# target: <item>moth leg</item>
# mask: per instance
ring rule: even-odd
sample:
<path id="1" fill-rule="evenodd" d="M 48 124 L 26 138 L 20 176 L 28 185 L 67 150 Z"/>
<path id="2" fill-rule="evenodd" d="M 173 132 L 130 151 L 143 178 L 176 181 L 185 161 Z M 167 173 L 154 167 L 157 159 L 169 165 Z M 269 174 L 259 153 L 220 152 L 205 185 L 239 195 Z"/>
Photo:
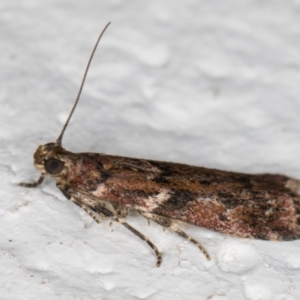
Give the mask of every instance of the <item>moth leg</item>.
<path id="1" fill-rule="evenodd" d="M 123 226 L 130 230 L 130 231 L 136 235 L 141 239 L 144 241 L 152 248 L 156 255 L 157 259 L 157 261 L 156 265 L 158 268 L 161 264 L 162 260 L 162 256 L 160 252 L 156 246 L 143 234 L 141 233 L 133 227 L 127 223 L 124 219 L 120 219 L 118 217 L 116 221 L 120 222 Z"/>
<path id="2" fill-rule="evenodd" d="M 112 220 L 118 222 L 148 244 L 153 250 L 156 254 L 157 260 L 156 266 L 159 267 L 161 264 L 162 260 L 162 256 L 160 252 L 156 246 L 143 234 L 127 223 L 124 217 L 126 217 L 128 213 L 128 209 L 120 207 L 117 207 L 116 210 L 117 214 L 113 216 L 113 213 L 107 209 L 102 207 L 97 207 L 95 210 L 96 212 L 106 216 L 107 217 L 112 217 Z M 94 218 L 93 215 L 94 215 L 93 210 L 86 206 L 82 207 L 84 206 L 81 207 Z M 88 212 L 90 211 L 91 213 Z"/>
<path id="3" fill-rule="evenodd" d="M 91 209 L 87 206 L 81 203 L 79 203 L 77 202 L 72 200 L 72 202 L 73 202 L 85 211 L 96 223 L 100 224 L 101 222 L 101 220 L 99 216 L 100 214 L 103 217 L 107 217 L 107 216 L 101 213 L 96 213 Z"/>
<path id="4" fill-rule="evenodd" d="M 128 209 L 129 208 L 123 207 L 119 205 L 118 206 L 114 205 L 114 208 L 118 216 L 125 218 L 128 214 Z"/>
<path id="5" fill-rule="evenodd" d="M 42 183 L 44 179 L 44 176 L 41 175 L 37 181 L 32 183 L 27 183 L 21 182 L 23 183 L 18 183 L 18 185 L 25 187 L 33 188 L 36 187 Z"/>
<path id="6" fill-rule="evenodd" d="M 128 209 L 126 207 L 122 207 L 119 205 L 113 204 L 113 207 L 116 213 L 116 215 L 120 216 L 118 217 L 126 218 L 126 217 L 128 214 Z M 114 220 L 112 219 L 109 225 L 110 226 L 112 226 Z"/>
<path id="7" fill-rule="evenodd" d="M 128 210 L 119 206 L 113 207 L 117 212 L 113 212 L 109 209 L 100 204 L 95 207 L 90 207 L 83 203 L 82 202 L 82 197 L 75 191 L 68 187 L 58 184 L 57 185 L 61 191 L 66 197 L 66 198 L 70 200 L 87 212 L 97 223 L 101 223 L 100 217 L 96 214 L 106 217 L 111 217 L 113 221 L 119 222 L 137 236 L 148 244 L 152 248 L 155 253 L 157 257 L 157 261 L 156 266 L 159 267 L 162 261 L 162 256 L 157 248 L 148 238 L 126 222 L 127 221 L 123 218 L 128 214 Z"/>
<path id="8" fill-rule="evenodd" d="M 100 207 L 95 210 L 97 213 L 102 215 L 106 217 L 112 217 L 112 220 L 120 223 L 121 224 L 137 236 L 144 241 L 152 248 L 155 253 L 157 257 L 157 261 L 156 266 L 159 267 L 162 261 L 162 256 L 158 249 L 157 248 L 148 238 L 133 227 L 126 222 L 123 218 L 118 215 L 113 215 L 113 213 L 105 208 L 103 211 L 103 207 Z M 78 202 L 74 202 L 78 205 L 83 209 L 98 223 L 100 223 L 99 215 L 98 217 L 93 210 L 87 206 L 83 204 L 79 204 Z"/>
<path id="9" fill-rule="evenodd" d="M 173 225 L 172 225 L 170 229 L 182 237 L 188 240 L 196 245 L 202 252 L 208 261 L 211 260 L 210 256 L 208 252 L 202 244 L 187 234 L 183 231 L 181 230 L 177 227 Z"/>
<path id="10" fill-rule="evenodd" d="M 153 220 L 154 221 L 160 225 L 176 233 L 182 237 L 193 243 L 199 248 L 206 258 L 207 260 L 211 260 L 210 256 L 204 246 L 199 242 L 183 231 L 177 227 L 176 222 L 172 221 L 172 220 L 149 213 L 144 213 L 140 212 L 143 216 L 149 220 Z"/>

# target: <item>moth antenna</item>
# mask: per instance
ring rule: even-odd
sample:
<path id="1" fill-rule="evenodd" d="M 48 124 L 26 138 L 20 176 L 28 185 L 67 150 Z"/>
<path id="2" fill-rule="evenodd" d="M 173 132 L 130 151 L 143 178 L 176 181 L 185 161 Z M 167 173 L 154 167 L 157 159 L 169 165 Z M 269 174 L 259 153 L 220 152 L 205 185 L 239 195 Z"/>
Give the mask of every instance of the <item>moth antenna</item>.
<path id="1" fill-rule="evenodd" d="M 59 136 L 56 141 L 57 146 L 58 145 L 61 145 L 63 136 L 66 129 L 72 116 L 79 101 L 82 91 L 87 75 L 89 68 L 95 52 L 100 41 L 103 35 L 107 28 L 111 23 L 110 21 L 104 28 L 99 36 L 95 45 L 92 52 L 90 57 L 86 68 L 84 74 L 79 90 L 77 97 L 70 113 L 67 120 L 64 125 L 62 130 Z"/>

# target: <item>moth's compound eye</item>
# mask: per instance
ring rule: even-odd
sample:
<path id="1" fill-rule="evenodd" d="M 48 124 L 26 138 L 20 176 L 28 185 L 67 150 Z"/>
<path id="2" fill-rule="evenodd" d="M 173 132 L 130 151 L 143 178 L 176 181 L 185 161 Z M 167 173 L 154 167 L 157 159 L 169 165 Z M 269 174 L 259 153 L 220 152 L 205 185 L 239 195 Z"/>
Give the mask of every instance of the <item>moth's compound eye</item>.
<path id="1" fill-rule="evenodd" d="M 63 169 L 64 168 L 64 164 L 63 162 L 59 160 L 54 158 L 49 158 L 51 159 L 46 160 L 44 164 L 44 167 L 47 173 L 49 173 L 51 175 L 56 175 L 60 173 Z"/>

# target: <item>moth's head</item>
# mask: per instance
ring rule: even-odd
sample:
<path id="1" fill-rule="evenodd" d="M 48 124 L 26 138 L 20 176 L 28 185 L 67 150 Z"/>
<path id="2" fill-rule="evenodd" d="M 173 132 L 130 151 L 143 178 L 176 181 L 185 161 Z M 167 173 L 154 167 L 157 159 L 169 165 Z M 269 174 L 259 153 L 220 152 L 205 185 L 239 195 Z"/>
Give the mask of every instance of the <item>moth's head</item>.
<path id="1" fill-rule="evenodd" d="M 89 68 L 91 62 L 94 55 L 96 49 L 100 40 L 110 23 L 110 21 L 105 27 L 101 33 L 94 47 L 86 68 L 84 75 L 77 97 L 69 115 L 62 129 L 62 130 L 55 143 L 49 143 L 38 147 L 34 155 L 34 164 L 36 169 L 42 173 L 38 181 L 34 183 L 20 183 L 21 186 L 30 187 L 35 187 L 43 182 L 44 176 L 58 176 L 68 169 L 68 160 L 64 154 L 68 154 L 69 157 L 73 154 L 61 147 L 63 135 L 67 127 L 77 105 L 79 100 Z"/>
<path id="2" fill-rule="evenodd" d="M 34 165 L 37 170 L 40 171 L 42 176 L 57 176 L 63 171 L 65 163 L 61 160 L 61 154 L 65 153 L 67 151 L 66 150 L 56 143 L 47 143 L 49 144 L 41 145 L 39 146 L 34 154 Z"/>

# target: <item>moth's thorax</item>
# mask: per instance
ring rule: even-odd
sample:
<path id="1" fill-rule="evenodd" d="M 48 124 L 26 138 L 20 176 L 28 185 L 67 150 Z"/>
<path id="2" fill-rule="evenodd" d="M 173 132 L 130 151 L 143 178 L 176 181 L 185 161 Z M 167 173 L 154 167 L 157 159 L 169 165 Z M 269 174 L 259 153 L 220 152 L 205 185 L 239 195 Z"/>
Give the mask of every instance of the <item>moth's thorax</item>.
<path id="1" fill-rule="evenodd" d="M 45 166 L 45 164 L 48 160 L 53 159 L 61 160 L 61 158 L 67 151 L 59 145 L 55 143 L 47 143 L 49 144 L 41 145 L 39 146 L 34 154 L 34 165 L 36 169 L 40 171 L 43 175 L 53 175 L 46 171 Z"/>

